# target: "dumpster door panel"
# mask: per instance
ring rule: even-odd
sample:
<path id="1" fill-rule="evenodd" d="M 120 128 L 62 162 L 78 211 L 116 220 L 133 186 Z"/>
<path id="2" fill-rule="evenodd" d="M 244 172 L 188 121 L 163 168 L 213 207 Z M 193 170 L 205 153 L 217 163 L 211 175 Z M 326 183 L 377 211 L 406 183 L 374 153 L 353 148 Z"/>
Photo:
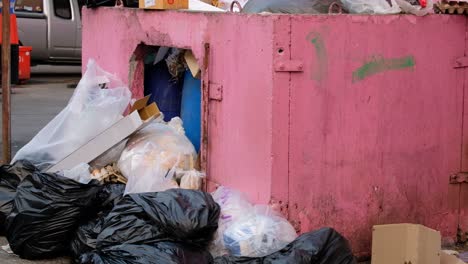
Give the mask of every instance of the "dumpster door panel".
<path id="1" fill-rule="evenodd" d="M 463 125 L 462 160 L 462 172 L 468 172 L 468 89 L 468 65 L 464 65 L 463 67 L 456 68 L 457 73 L 464 84 L 464 98 Z M 458 184 L 461 192 L 460 199 L 459 238 L 461 241 L 465 242 L 468 240 L 467 235 L 468 237 L 468 182 L 464 182 L 459 184 Z M 465 51 L 462 57 L 468 58 L 468 19 L 466 19 L 466 30 L 465 47 Z"/>
<path id="2" fill-rule="evenodd" d="M 330 225 L 349 238 L 356 255 L 368 254 L 371 246 L 371 225 L 406 222 L 423 224 L 441 231 L 444 237 L 454 237 L 456 233 L 459 201 L 459 187 L 449 184 L 449 175 L 460 170 L 461 158 L 463 92 L 462 76 L 453 69 L 453 61 L 465 50 L 465 18 L 432 16 L 421 18 L 407 15 L 397 16 L 295 16 L 292 20 L 291 60 L 304 60 L 304 73 L 291 73 L 289 175 L 289 217 L 295 226 L 303 232 Z"/>

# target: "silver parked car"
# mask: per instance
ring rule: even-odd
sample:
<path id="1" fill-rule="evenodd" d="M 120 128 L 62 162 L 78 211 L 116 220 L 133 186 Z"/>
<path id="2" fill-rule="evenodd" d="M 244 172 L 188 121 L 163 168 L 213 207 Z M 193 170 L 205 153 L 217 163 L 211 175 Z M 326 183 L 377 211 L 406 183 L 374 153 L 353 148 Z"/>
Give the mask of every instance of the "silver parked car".
<path id="1" fill-rule="evenodd" d="M 82 29 L 81 20 L 81 5 L 78 0 L 16 0 L 15 8 L 15 12 L 17 16 L 19 40 L 21 45 L 28 46 L 32 46 L 32 51 L 31 56 L 33 63 L 66 64 L 70 64 L 81 63 L 81 33 Z"/>

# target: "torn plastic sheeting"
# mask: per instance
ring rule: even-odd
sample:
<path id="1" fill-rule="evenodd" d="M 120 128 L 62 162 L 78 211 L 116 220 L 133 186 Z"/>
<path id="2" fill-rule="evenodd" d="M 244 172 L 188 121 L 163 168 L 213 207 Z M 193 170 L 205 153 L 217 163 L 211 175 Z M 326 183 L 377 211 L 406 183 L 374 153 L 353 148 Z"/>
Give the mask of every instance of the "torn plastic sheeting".
<path id="1" fill-rule="evenodd" d="M 6 227 L 7 238 L 14 253 L 23 258 L 29 259 L 48 258 L 61 255 L 68 251 L 68 244 L 80 221 L 87 218 L 89 209 L 92 205 L 100 186 L 94 180 L 89 184 L 82 184 L 55 174 L 48 174 L 35 172 L 24 179 L 17 188 L 17 193 L 14 200 L 12 212 L 7 219 L 7 229 Z"/>
<path id="2" fill-rule="evenodd" d="M 124 244 L 111 247 L 105 249 L 98 254 L 97 252 L 92 252 L 81 256 L 79 263 L 84 264 L 162 264 L 160 263 L 169 264 L 191 263 L 198 264 L 208 264 L 213 262 L 211 255 L 207 251 L 196 248 L 191 248 L 185 245 L 179 243 L 169 242 L 158 242 L 160 243 L 139 245 L 131 244 Z"/>
<path id="3" fill-rule="evenodd" d="M 27 161 L 18 161 L 11 165 L 2 165 L 0 168 L 0 235 L 5 235 L 5 222 L 7 217 L 11 212 L 13 206 L 13 202 L 16 192 L 17 188 L 20 183 L 26 176 L 31 175 L 35 171 L 37 171 L 36 167 Z"/>
<path id="4" fill-rule="evenodd" d="M 219 205 L 215 203 L 210 194 L 199 191 L 178 189 L 172 189 L 164 192 L 154 193 L 132 194 L 125 196 L 123 200 L 117 204 L 105 219 L 104 228 L 97 238 L 97 249 L 100 250 L 110 246 L 119 245 L 123 243 L 132 244 L 150 244 L 161 241 L 168 240 L 179 242 L 203 249 L 212 239 L 214 233 L 218 227 L 219 209 Z"/>
<path id="5" fill-rule="evenodd" d="M 357 264 L 350 248 L 347 240 L 332 228 L 322 228 L 322 229 L 302 235 L 294 241 L 282 249 L 272 254 L 262 258 L 255 258 L 228 256 L 217 257 L 214 261 L 215 264 L 278 264 L 283 263 L 306 264 Z"/>

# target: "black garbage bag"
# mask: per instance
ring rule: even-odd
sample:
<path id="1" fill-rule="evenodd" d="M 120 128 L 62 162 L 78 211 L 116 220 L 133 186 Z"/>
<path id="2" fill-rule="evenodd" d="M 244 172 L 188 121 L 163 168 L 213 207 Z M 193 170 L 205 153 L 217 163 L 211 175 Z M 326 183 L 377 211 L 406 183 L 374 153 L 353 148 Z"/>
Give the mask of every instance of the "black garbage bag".
<path id="1" fill-rule="evenodd" d="M 30 259 L 49 258 L 64 254 L 68 251 L 70 239 L 78 227 L 78 224 L 88 218 L 88 211 L 92 206 L 97 193 L 101 187 L 97 181 L 93 181 L 88 184 L 82 184 L 70 179 L 54 174 L 35 172 L 24 179 L 17 188 L 17 193 L 14 200 L 12 212 L 8 217 L 6 231 L 8 241 L 13 252 L 23 258 Z"/>
<path id="2" fill-rule="evenodd" d="M 208 264 L 213 263 L 212 256 L 206 250 L 202 250 L 198 248 L 191 248 L 185 245 L 179 243 L 169 242 L 159 242 L 154 244 L 146 244 L 140 245 L 130 244 L 126 244 L 110 247 L 103 250 L 98 254 L 94 252 L 82 255 L 79 263 L 84 264 L 192 264 Z"/>
<path id="3" fill-rule="evenodd" d="M 330 7 L 333 5 L 342 6 L 340 0 L 276 0 L 249 0 L 246 4 L 242 10 L 243 13 L 260 13 L 264 12 L 275 13 L 298 14 L 325 14 L 329 13 Z"/>
<path id="4" fill-rule="evenodd" d="M 260 258 L 255 258 L 228 256 L 217 257 L 213 263 L 220 264 L 283 264 L 287 263 L 304 264 L 357 264 L 350 248 L 347 240 L 332 228 L 323 228 L 313 232 L 303 234 L 284 248 L 270 255 Z"/>
<path id="5" fill-rule="evenodd" d="M 123 199 L 123 197 L 126 185 L 118 183 L 113 183 L 109 184 L 104 184 L 99 190 L 96 195 L 96 197 L 94 201 L 96 213 L 101 215 L 105 214 L 107 215 L 114 207 L 118 202 Z"/>
<path id="6" fill-rule="evenodd" d="M 220 211 L 219 205 L 215 203 L 210 194 L 199 191 L 179 189 L 172 189 L 163 192 L 153 193 L 131 194 L 124 197 L 114 208 L 105 219 L 105 227 L 99 235 L 97 239 L 97 248 L 100 249 L 111 246 L 119 245 L 123 243 L 134 244 L 152 244 L 156 242 L 171 240 L 169 241 L 179 242 L 196 247 L 205 248 L 212 239 L 215 232 L 217 230 Z"/>
<path id="7" fill-rule="evenodd" d="M 70 243 L 71 254 L 75 263 L 79 263 L 79 258 L 81 254 L 92 251 L 96 249 L 96 241 L 97 237 L 102 231 L 104 224 L 104 219 L 113 208 L 123 197 L 125 186 L 124 184 L 106 184 L 98 191 L 94 204 L 97 205 L 93 208 L 95 211 L 94 216 L 90 216 L 90 220 L 80 224 Z"/>
<path id="8" fill-rule="evenodd" d="M 85 3 L 86 7 L 91 8 L 99 7 L 102 6 L 115 6 L 116 2 L 116 0 L 84 0 L 86 1 Z"/>
<path id="9" fill-rule="evenodd" d="M 5 222 L 7 217 L 11 212 L 13 204 L 13 200 L 16 193 L 16 190 L 21 181 L 28 175 L 30 175 L 37 170 L 36 167 L 29 162 L 24 160 L 22 161 L 18 161 L 11 165 L 4 165 L 0 167 L 0 235 L 5 235 Z"/>
<path id="10" fill-rule="evenodd" d="M 102 230 L 104 221 L 104 216 L 101 216 L 89 221 L 86 223 L 80 225 L 76 233 L 72 239 L 70 243 L 70 247 L 71 255 L 73 263 L 80 263 L 80 256 L 87 253 L 94 251 L 96 248 L 96 243 L 97 237 Z"/>
<path id="11" fill-rule="evenodd" d="M 127 7 L 131 7 L 138 8 L 139 4 L 139 1 L 137 0 L 124 0 L 124 6 Z"/>

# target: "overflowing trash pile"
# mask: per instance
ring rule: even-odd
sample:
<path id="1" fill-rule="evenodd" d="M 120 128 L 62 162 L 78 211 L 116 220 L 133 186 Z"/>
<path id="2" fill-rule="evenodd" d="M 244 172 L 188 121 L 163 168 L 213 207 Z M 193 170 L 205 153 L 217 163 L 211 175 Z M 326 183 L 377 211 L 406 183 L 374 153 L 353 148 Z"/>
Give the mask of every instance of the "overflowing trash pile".
<path id="1" fill-rule="evenodd" d="M 287 220 L 267 206 L 251 204 L 241 192 L 221 186 L 212 194 L 203 191 L 205 174 L 197 169 L 197 152 L 185 135 L 182 121 L 176 116 L 166 123 L 155 105 L 146 105 L 146 101 L 137 100 L 130 108 L 130 91 L 119 80 L 90 61 L 87 70 L 67 106 L 26 145 L 19 151 L 11 165 L 0 166 L 0 235 L 6 235 L 12 252 L 22 258 L 34 260 L 71 255 L 73 263 L 100 264 L 131 263 L 302 263 L 356 263 L 346 239 L 329 227 L 298 236 L 294 228 Z"/>
<path id="2" fill-rule="evenodd" d="M 465 0 L 443 0 L 439 1 L 427 0 L 332 0 L 267 0 L 174 0 L 175 5 L 169 6 L 160 6 L 152 4 L 154 1 L 147 1 L 151 4 L 142 3 L 134 0 L 87 0 L 85 4 L 89 8 L 95 8 L 101 6 L 113 6 L 134 8 L 155 9 L 184 9 L 193 11 L 216 12 L 239 12 L 252 14 L 257 13 L 265 14 L 270 13 L 303 14 L 333 14 L 340 13 L 363 14 L 398 14 L 403 13 L 423 16 L 432 13 L 463 14 L 467 12 L 468 4 Z"/>

